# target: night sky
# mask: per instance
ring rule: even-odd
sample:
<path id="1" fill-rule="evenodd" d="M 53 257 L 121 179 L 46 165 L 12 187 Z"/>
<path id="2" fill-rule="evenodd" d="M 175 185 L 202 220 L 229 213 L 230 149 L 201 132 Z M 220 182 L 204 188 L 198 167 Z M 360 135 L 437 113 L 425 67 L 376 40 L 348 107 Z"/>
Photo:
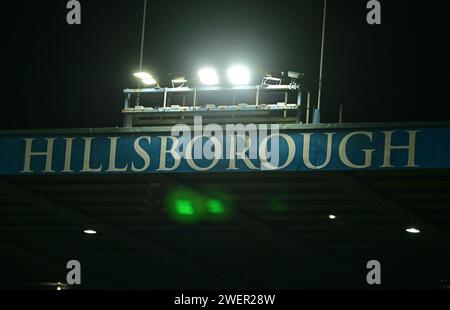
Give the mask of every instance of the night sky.
<path id="1" fill-rule="evenodd" d="M 0 129 L 7 129 L 106 127 L 121 126 L 122 89 L 137 86 L 132 74 L 138 68 L 140 36 L 143 0 L 82 0 L 82 25 L 70 26 L 66 24 L 66 0 L 53 1 L 13 1 L 9 4 L 2 2 L 3 97 Z M 382 0 L 382 25 L 372 27 L 366 23 L 366 0 L 329 0 L 326 40 L 322 120 L 326 122 L 336 122 L 340 103 L 345 107 L 345 122 L 428 121 L 450 120 L 449 69 L 449 30 L 448 1 L 428 1 Z M 205 65 L 212 65 L 222 69 L 235 62 L 246 64 L 258 72 L 268 69 L 291 70 L 306 72 L 304 86 L 314 92 L 312 100 L 316 100 L 320 52 L 322 1 L 314 0 L 240 1 L 200 0 L 178 1 L 149 0 L 149 8 L 144 59 L 144 68 L 156 74 L 164 80 L 169 72 L 183 71 L 192 74 Z"/>

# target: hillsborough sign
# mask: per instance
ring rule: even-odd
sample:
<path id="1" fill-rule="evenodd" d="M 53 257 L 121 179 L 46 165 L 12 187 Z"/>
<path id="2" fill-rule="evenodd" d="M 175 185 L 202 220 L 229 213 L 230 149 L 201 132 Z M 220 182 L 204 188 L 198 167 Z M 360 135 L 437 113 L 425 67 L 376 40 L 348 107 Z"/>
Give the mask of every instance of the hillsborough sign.
<path id="1" fill-rule="evenodd" d="M 203 127 L 199 128 L 175 128 L 170 132 L 128 132 L 114 131 L 95 134 L 0 135 L 0 175 L 64 174 L 156 173 L 277 171 L 364 170 L 450 168 L 450 128 L 403 128 L 375 129 L 353 128 L 280 130 L 271 125 L 252 128 L 242 126 L 229 128 L 225 133 L 218 133 L 216 128 Z"/>

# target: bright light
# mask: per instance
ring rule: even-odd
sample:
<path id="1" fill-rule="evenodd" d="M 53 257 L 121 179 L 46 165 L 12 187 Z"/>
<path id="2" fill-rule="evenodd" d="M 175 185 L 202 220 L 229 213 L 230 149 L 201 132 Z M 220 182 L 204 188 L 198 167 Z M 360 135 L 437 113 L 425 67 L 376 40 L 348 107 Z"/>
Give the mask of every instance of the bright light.
<path id="1" fill-rule="evenodd" d="M 250 80 L 250 72 L 246 67 L 238 65 L 236 65 L 229 68 L 228 73 L 228 77 L 231 84 L 236 85 L 245 85 L 249 84 Z"/>
<path id="2" fill-rule="evenodd" d="M 210 68 L 204 68 L 200 70 L 199 69 L 198 74 L 201 83 L 208 86 L 217 85 L 219 82 L 219 78 L 217 73 L 214 69 Z"/>
<path id="3" fill-rule="evenodd" d="M 333 220 L 336 219 L 336 215 L 332 214 L 330 214 L 329 217 L 329 219 Z"/>
<path id="4" fill-rule="evenodd" d="M 172 87 L 175 88 L 183 87 L 187 86 L 188 80 L 183 76 L 179 76 L 171 80 L 172 84 Z"/>
<path id="5" fill-rule="evenodd" d="M 61 290 L 61 287 L 58 286 L 57 289 L 58 291 Z"/>
<path id="6" fill-rule="evenodd" d="M 154 78 L 150 78 L 148 79 L 143 79 L 142 81 L 144 85 L 149 86 L 156 85 L 158 84 L 156 80 Z"/>
<path id="7" fill-rule="evenodd" d="M 420 233 L 420 230 L 416 228 L 412 227 L 405 230 L 409 233 L 416 234 Z"/>
<path id="8" fill-rule="evenodd" d="M 183 83 L 187 83 L 188 81 L 184 78 L 178 78 L 171 81 L 174 83 L 181 83 L 179 84 Z"/>
<path id="9" fill-rule="evenodd" d="M 86 235 L 87 234 L 92 235 L 98 233 L 94 230 L 90 229 L 87 229 L 83 231 Z"/>
<path id="10" fill-rule="evenodd" d="M 223 214 L 225 211 L 224 207 L 221 201 L 216 199 L 211 199 L 207 201 L 207 207 L 209 212 L 213 214 Z"/>
<path id="11" fill-rule="evenodd" d="M 180 199 L 181 200 L 176 200 L 175 205 L 176 211 L 179 215 L 184 216 L 191 216 L 195 213 L 192 201 L 188 200 L 184 200 Z"/>
<path id="12" fill-rule="evenodd" d="M 153 79 L 152 75 L 146 72 L 138 72 L 133 75 L 137 78 L 142 80 L 146 80 Z"/>

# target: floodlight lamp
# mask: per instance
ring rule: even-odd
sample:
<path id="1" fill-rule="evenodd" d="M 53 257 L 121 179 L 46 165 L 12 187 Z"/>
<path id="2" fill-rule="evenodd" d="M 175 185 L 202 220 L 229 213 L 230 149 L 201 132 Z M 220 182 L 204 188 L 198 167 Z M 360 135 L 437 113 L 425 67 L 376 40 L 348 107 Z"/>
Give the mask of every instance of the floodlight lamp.
<path id="1" fill-rule="evenodd" d="M 146 86 L 156 86 L 158 83 L 155 78 L 152 77 L 148 79 L 142 79 L 142 83 Z"/>
<path id="2" fill-rule="evenodd" d="M 219 78 L 217 73 L 214 69 L 210 68 L 204 68 L 200 70 L 199 69 L 198 74 L 201 84 L 208 86 L 210 86 L 217 85 L 219 82 Z"/>
<path id="3" fill-rule="evenodd" d="M 262 82 L 262 86 L 268 86 L 277 85 L 281 85 L 282 83 L 282 78 L 280 77 L 276 77 L 271 75 L 273 74 L 266 74 L 263 79 Z"/>
<path id="4" fill-rule="evenodd" d="M 173 75 L 173 77 L 171 80 L 172 86 L 173 88 L 186 87 L 188 82 L 188 81 L 184 75 L 182 74 L 176 74 L 178 75 Z"/>
<path id="5" fill-rule="evenodd" d="M 304 73 L 297 72 L 293 71 L 288 71 L 288 77 L 294 79 L 300 79 L 304 77 Z"/>
<path id="6" fill-rule="evenodd" d="M 228 77 L 231 84 L 238 86 L 246 85 L 249 84 L 250 80 L 250 72 L 246 67 L 239 65 L 235 65 L 231 67 L 230 67 L 228 71 Z"/>
<path id="7" fill-rule="evenodd" d="M 152 75 L 146 72 L 137 72 L 133 74 L 135 77 L 143 81 L 144 80 L 149 80 L 153 78 Z"/>
<path id="8" fill-rule="evenodd" d="M 293 71 L 288 71 L 287 76 L 291 79 L 290 84 L 293 85 L 297 85 L 298 81 L 304 77 L 304 73 L 297 72 Z"/>

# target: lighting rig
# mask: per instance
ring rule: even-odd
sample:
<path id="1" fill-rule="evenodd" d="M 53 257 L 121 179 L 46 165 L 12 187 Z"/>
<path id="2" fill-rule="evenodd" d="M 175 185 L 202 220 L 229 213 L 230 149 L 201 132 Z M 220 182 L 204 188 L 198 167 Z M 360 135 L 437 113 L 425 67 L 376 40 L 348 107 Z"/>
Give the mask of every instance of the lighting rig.
<path id="1" fill-rule="evenodd" d="M 303 90 L 299 82 L 305 74 L 292 71 L 285 72 L 277 71 L 267 71 L 259 85 L 250 85 L 253 79 L 251 72 L 247 67 L 238 64 L 230 66 L 225 72 L 220 72 L 212 67 L 206 67 L 199 70 L 195 78 L 189 78 L 183 73 L 169 73 L 171 87 L 161 87 L 158 80 L 154 75 L 147 72 L 138 72 L 133 75 L 140 81 L 139 89 L 124 89 L 125 99 L 123 111 L 125 127 L 171 125 L 179 123 L 191 124 L 195 116 L 202 116 L 204 121 L 212 123 L 301 123 L 302 94 Z"/>

